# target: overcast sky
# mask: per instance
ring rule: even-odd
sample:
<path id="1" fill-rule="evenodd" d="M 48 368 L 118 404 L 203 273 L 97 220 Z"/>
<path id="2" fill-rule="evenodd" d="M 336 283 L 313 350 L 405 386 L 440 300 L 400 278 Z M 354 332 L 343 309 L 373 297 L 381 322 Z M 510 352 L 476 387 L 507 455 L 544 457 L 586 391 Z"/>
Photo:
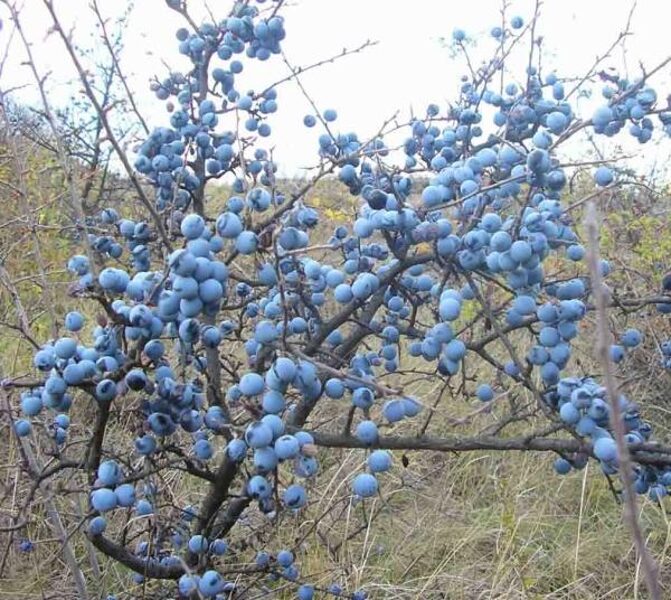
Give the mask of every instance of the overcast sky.
<path id="1" fill-rule="evenodd" d="M 492 26 L 500 23 L 501 0 L 296 0 L 284 10 L 288 34 L 283 46 L 287 56 L 295 65 L 306 65 L 371 39 L 379 42 L 376 46 L 307 74 L 301 79 L 320 108 L 337 108 L 342 131 L 357 131 L 363 137 L 374 132 L 382 121 L 399 109 L 406 116 L 412 106 L 421 113 L 430 101 L 443 105 L 452 97 L 460 75 L 465 72 L 464 64 L 439 42 L 441 37 L 450 38 L 453 28 L 461 27 L 471 36 L 484 38 L 475 56 L 484 56 L 494 43 L 487 35 Z M 548 70 L 556 69 L 560 75 L 571 76 L 584 72 L 608 47 L 624 27 L 631 5 L 630 0 L 545 0 L 538 31 L 544 35 Z M 148 91 L 148 81 L 154 74 L 165 75 L 163 60 L 175 68 L 186 68 L 185 59 L 177 53 L 174 32 L 182 23 L 177 15 L 164 7 L 164 0 L 137 0 L 125 33 L 126 48 L 121 62 L 130 75 L 138 103 L 144 107 L 151 125 L 167 124 L 164 110 Z M 626 58 L 619 48 L 603 65 L 627 65 L 633 77 L 638 73 L 641 60 L 649 69 L 671 53 L 667 28 L 671 22 L 671 3 L 666 0 L 640 0 L 632 18 L 632 36 L 626 41 Z M 306 130 L 300 123 L 309 106 L 294 84 L 287 83 L 278 90 L 279 111 L 272 118 L 274 151 L 284 173 L 291 173 L 303 165 L 314 165 L 317 130 Z M 57 36 L 47 34 L 51 22 L 41 0 L 23 0 L 22 18 L 42 73 L 49 73 L 50 100 L 55 104 L 65 104 L 75 88 L 69 83 L 74 73 Z M 94 19 L 88 8 L 89 0 L 54 0 L 58 14 L 82 46 L 90 45 L 95 35 Z M 285 74 L 286 68 L 277 57 L 264 64 L 247 62 L 242 89 L 256 88 Z M 27 68 L 20 63 L 24 56 L 16 39 L 0 83 L 4 89 L 31 81 Z M 508 14 L 531 18 L 534 0 L 511 0 Z M 97 0 L 105 15 L 117 15 L 127 3 L 123 0 Z M 5 15 L 0 37 L 4 47 L 12 28 Z M 27 87 L 18 92 L 23 102 L 35 101 L 34 89 Z M 216 17 L 223 17 L 229 3 L 223 0 L 209 0 L 215 14 L 217 5 L 224 7 Z M 190 0 L 194 14 L 199 14 L 202 0 Z M 668 68 L 658 80 L 670 82 Z"/>

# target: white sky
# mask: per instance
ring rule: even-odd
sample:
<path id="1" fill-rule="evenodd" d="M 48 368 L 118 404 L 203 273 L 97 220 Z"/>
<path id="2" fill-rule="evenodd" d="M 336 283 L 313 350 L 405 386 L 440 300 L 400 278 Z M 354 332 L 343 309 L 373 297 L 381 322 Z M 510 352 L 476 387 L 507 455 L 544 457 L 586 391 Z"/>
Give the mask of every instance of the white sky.
<path id="1" fill-rule="evenodd" d="M 379 41 L 379 45 L 307 74 L 301 79 L 320 108 L 337 108 L 341 131 L 358 131 L 363 138 L 377 130 L 381 122 L 399 108 L 406 117 L 411 106 L 421 113 L 430 101 L 441 104 L 453 97 L 459 76 L 465 72 L 464 64 L 438 42 L 442 35 L 450 40 L 452 30 L 459 26 L 475 37 L 482 33 L 482 50 L 475 51 L 478 57 L 495 43 L 487 35 L 492 26 L 500 23 L 500 0 L 296 0 L 284 10 L 288 35 L 282 46 L 292 63 L 305 65 L 361 44 L 368 39 Z M 546 0 L 538 29 L 545 37 L 547 71 L 555 69 L 562 77 L 582 74 L 621 32 L 632 4 L 630 0 Z M 148 81 L 152 75 L 166 73 L 162 58 L 173 68 L 186 68 L 186 59 L 177 53 L 174 30 L 182 24 L 177 14 L 164 7 L 164 0 L 138 0 L 125 34 L 126 47 L 122 62 L 131 76 L 132 88 L 152 127 L 168 123 L 161 105 L 148 91 Z M 279 111 L 270 118 L 274 133 L 269 142 L 276 146 L 275 155 L 283 173 L 292 173 L 301 166 L 315 164 L 317 128 L 307 131 L 301 120 L 310 107 L 292 82 L 279 87 Z M 50 100 L 55 104 L 64 104 L 75 88 L 69 83 L 74 74 L 58 37 L 46 35 L 50 24 L 42 0 L 23 0 L 23 25 L 29 35 L 42 73 L 49 73 Z M 650 69 L 671 53 L 668 29 L 671 18 L 671 3 L 666 0 L 639 0 L 632 22 L 633 34 L 626 43 L 626 62 L 635 77 L 640 60 Z M 95 31 L 87 0 L 55 0 L 57 11 L 80 45 L 91 44 Z M 286 67 L 276 57 L 264 64 L 247 60 L 242 89 L 258 88 L 286 73 Z M 27 67 L 21 64 L 24 55 L 16 41 L 0 83 L 3 89 L 31 81 Z M 509 16 L 520 15 L 528 20 L 533 10 L 534 0 L 510 0 Z M 105 14 L 112 16 L 120 12 L 126 0 L 97 0 Z M 11 27 L 3 11 L 3 26 L 0 32 L 0 47 L 5 47 Z M 623 65 L 623 53 L 619 49 L 603 65 Z M 34 88 L 21 89 L 19 98 L 28 102 L 35 100 Z M 209 0 L 212 7 L 223 6 L 217 17 L 223 17 L 229 1 Z M 671 82 L 670 68 L 659 76 L 659 81 Z M 195 15 L 203 0 L 190 0 Z M 647 154 L 660 151 L 647 145 Z"/>

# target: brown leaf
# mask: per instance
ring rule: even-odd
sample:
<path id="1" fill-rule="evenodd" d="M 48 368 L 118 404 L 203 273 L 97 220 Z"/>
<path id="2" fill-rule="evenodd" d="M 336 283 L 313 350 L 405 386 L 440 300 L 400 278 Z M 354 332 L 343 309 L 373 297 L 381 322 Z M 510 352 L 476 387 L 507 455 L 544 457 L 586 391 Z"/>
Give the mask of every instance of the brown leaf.
<path id="1" fill-rule="evenodd" d="M 305 455 L 307 456 L 314 457 L 317 455 L 318 451 L 318 447 L 314 444 L 313 444 L 307 443 L 309 444 L 304 444 L 301 448 L 301 452 Z"/>

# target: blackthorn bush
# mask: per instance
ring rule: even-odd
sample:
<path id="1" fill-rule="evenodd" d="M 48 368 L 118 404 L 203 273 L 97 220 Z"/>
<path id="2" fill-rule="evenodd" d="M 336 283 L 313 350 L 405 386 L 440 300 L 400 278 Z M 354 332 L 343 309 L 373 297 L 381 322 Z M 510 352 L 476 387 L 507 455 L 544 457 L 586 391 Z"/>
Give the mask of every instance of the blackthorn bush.
<path id="1" fill-rule="evenodd" d="M 273 114 L 281 109 L 281 87 L 300 78 L 300 70 L 261 90 L 245 88 L 245 66 L 252 61 L 280 61 L 287 29 L 280 1 L 237 2 L 221 20 L 195 25 L 184 2 L 168 0 L 166 7 L 183 15 L 186 24 L 176 32 L 176 49 L 192 66 L 152 83 L 152 91 L 169 109 L 168 121 L 152 130 L 138 147 L 129 177 L 139 178 L 138 195 L 153 191 L 146 221 L 124 217 L 124 206 L 104 208 L 88 221 L 83 249 L 67 261 L 73 293 L 103 311 L 96 323 L 75 309 L 65 315 L 63 332 L 34 348 L 34 376 L 4 379 L 3 389 L 10 396 L 14 431 L 25 447 L 50 447 L 53 465 L 29 474 L 37 481 L 75 471 L 87 504 L 85 532 L 96 549 L 135 572 L 136 582 L 171 581 L 165 589 L 184 597 L 224 598 L 289 582 L 300 600 L 323 594 L 354 599 L 367 597 L 363 590 L 345 590 L 338 581 L 322 589 L 300 571 L 300 548 L 233 542 L 234 527 L 259 512 L 271 521 L 283 513 L 302 518 L 328 448 L 360 448 L 361 467 L 342 492 L 355 504 L 385 494 L 385 473 L 395 468 L 393 450 L 523 450 L 555 453 L 554 471 L 562 476 L 595 460 L 601 471 L 659 502 L 671 485 L 671 450 L 653 439 L 653 430 L 634 399 L 618 392 L 606 379 L 645 341 L 638 327 L 616 332 L 600 374 L 586 373 L 571 358 L 582 333 L 598 338 L 588 316 L 597 312 L 601 295 L 608 310 L 634 312 L 649 306 L 669 313 L 671 296 L 627 297 L 605 287 L 612 266 L 598 258 L 598 246 L 584 237 L 574 216 L 583 204 L 636 181 L 607 160 L 590 163 L 594 192 L 571 204 L 572 166 L 557 150 L 582 131 L 594 136 L 632 136 L 642 145 L 671 131 L 671 111 L 650 83 L 651 71 L 634 78 L 613 75 L 603 78 L 599 106 L 589 115 L 581 115 L 575 102 L 582 87 L 593 84 L 592 74 L 577 85 L 552 72 L 542 76 L 535 42 L 525 74 L 509 73 L 506 58 L 533 30 L 521 15 L 491 29 L 491 57 L 462 77 L 458 97 L 444 107 L 434 104 L 405 123 L 389 121 L 369 140 L 343 128 L 336 109 L 316 109 L 295 126 L 314 128 L 318 169 L 302 188 L 284 190 L 271 149 Z M 545 427 L 517 438 L 499 434 L 454 439 L 431 433 L 436 406 L 409 391 L 417 374 L 427 375 L 437 388 L 463 377 L 461 392 L 479 400 L 479 413 L 509 403 L 509 424 L 539 415 Z M 318 236 L 329 220 L 306 200 L 316 183 L 331 176 L 349 191 L 358 206 L 354 222 L 335 227 L 326 243 Z M 175 506 L 168 481 L 182 472 L 189 475 L 192 505 Z M 214 210 L 208 201 L 208 183 L 225 180 L 232 190 L 225 207 Z M 455 50 L 468 56 L 469 33 L 456 27 L 451 35 Z M 79 404 L 96 415 L 91 423 L 76 422 Z M 122 419 L 124 440 L 110 435 L 111 424 Z M 666 369 L 671 365 L 671 343 L 660 347 Z M 386 141 L 401 131 L 405 136 L 398 148 Z"/>

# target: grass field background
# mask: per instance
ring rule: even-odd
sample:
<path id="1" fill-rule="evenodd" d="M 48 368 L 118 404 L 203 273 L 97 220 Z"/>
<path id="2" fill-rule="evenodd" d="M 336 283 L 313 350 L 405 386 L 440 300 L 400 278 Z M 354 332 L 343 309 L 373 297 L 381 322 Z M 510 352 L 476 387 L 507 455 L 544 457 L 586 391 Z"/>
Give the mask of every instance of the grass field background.
<path id="1" fill-rule="evenodd" d="M 396 452 L 394 470 L 384 476 L 381 497 L 364 505 L 344 502 L 349 478 L 360 469 L 365 454 L 357 450 L 320 450 L 321 475 L 310 490 L 311 504 L 300 519 L 283 515 L 279 521 L 267 523 L 253 510 L 234 530 L 231 540 L 240 545 L 234 561 L 249 561 L 254 547 L 270 539 L 276 547 L 297 545 L 302 572 L 326 588 L 335 579 L 350 590 L 363 587 L 375 598 L 621 599 L 646 597 L 631 539 L 622 519 L 622 510 L 596 463 L 562 478 L 554 474 L 550 454 L 473 452 L 461 454 L 407 452 L 405 467 L 402 452 Z M 53 314 L 60 318 L 74 307 L 86 313 L 88 325 L 82 336 L 92 329 L 96 316 L 91 304 L 68 296 L 69 275 L 64 269 L 68 256 L 83 249 L 69 224 L 62 173 L 48 155 L 8 138 L 0 141 L 0 250 L 3 273 L 12 283 L 37 339 L 49 339 Z M 619 291 L 651 295 L 658 292 L 660 278 L 671 254 L 670 200 L 664 189 L 651 196 L 616 196 L 605 205 L 602 250 L 615 269 L 608 283 Z M 73 598 L 71 582 L 60 556 L 60 543 L 46 525 L 44 513 L 30 514 L 27 532 L 37 549 L 29 555 L 18 553 L 16 535 L 0 531 L 0 599 Z M 626 393 L 641 403 L 643 415 L 654 424 L 657 438 L 671 442 L 669 375 L 660 367 L 657 346 L 671 330 L 666 320 L 647 309 L 641 317 L 612 317 L 614 331 L 637 321 L 645 334 L 644 346 L 632 354 L 620 377 Z M 118 592 L 118 598 L 162 598 L 152 585 L 134 586 L 126 570 L 94 554 L 77 528 L 86 509 L 79 495 L 68 492 L 77 482 L 63 478 L 53 482 L 48 490 L 73 525 L 71 542 L 93 590 Z M 4 285 L 0 299 L 0 367 L 3 378 L 30 371 L 30 347 L 14 328 L 19 304 Z M 4 418 L 0 422 L 0 512 L 5 518 L 16 514 L 29 485 L 22 476 L 17 445 Z M 432 422 L 432 431 L 446 435 L 475 433 L 497 420 L 497 410 L 478 413 L 479 403 L 468 394 L 442 402 Z M 665 591 L 671 597 L 669 546 L 671 542 L 667 505 L 659 506 L 644 497 L 639 503 L 646 540 L 659 563 Z M 351 224 L 357 205 L 333 180 L 317 187 L 306 202 L 322 211 L 324 239 L 336 224 Z M 194 503 L 202 492 L 188 476 L 174 475 L 166 482 L 173 504 Z M 594 372 L 590 317 L 572 363 L 580 373 Z M 435 377 L 425 376 L 406 390 L 430 402 L 440 384 Z M 108 435 L 119 445 L 130 444 L 123 416 L 115 421 Z M 81 400 L 73 406 L 73 425 L 91 418 L 93 409 Z M 492 376 L 475 365 L 468 369 L 467 391 L 472 392 L 479 378 Z M 215 207 L 228 197 L 226 188 L 211 188 L 208 201 Z M 319 414 L 343 420 L 343 405 L 335 401 Z M 141 214 L 131 200 L 119 204 L 125 216 Z M 514 426 L 524 432 L 539 424 L 532 421 Z M 278 597 L 293 597 L 292 587 L 278 593 Z M 558 272 L 581 267 L 556 265 Z M 408 366 L 426 369 L 426 365 L 404 362 Z M 227 347 L 226 352 L 241 352 L 239 347 Z M 570 192 L 580 197 L 580 186 Z"/>

